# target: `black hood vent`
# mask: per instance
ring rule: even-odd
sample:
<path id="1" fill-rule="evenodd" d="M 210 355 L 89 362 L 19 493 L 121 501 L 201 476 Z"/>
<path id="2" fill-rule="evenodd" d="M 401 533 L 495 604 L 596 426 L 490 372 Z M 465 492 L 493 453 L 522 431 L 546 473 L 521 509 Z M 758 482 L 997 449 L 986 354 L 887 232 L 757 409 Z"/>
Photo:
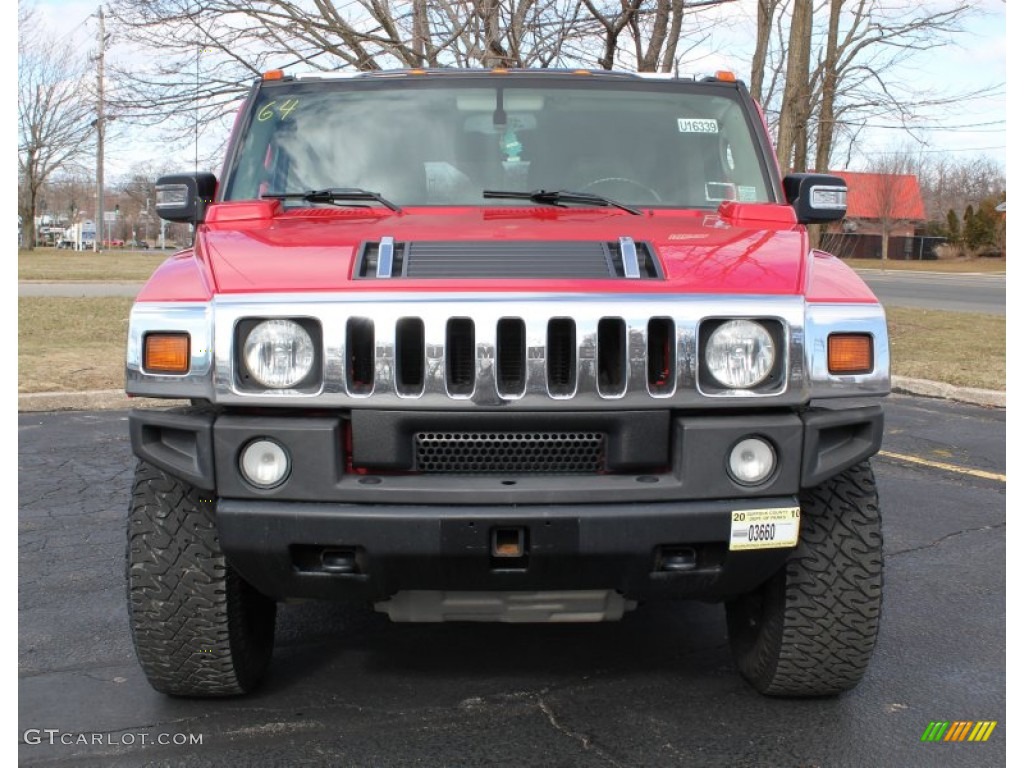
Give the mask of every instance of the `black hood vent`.
<path id="1" fill-rule="evenodd" d="M 426 279 L 663 279 L 663 270 L 653 247 L 647 243 L 635 243 L 631 238 L 623 237 L 613 242 L 587 241 L 499 241 L 465 242 L 425 241 L 402 243 L 386 237 L 379 242 L 367 242 L 360 248 L 354 276 L 358 279 L 401 278 Z"/>

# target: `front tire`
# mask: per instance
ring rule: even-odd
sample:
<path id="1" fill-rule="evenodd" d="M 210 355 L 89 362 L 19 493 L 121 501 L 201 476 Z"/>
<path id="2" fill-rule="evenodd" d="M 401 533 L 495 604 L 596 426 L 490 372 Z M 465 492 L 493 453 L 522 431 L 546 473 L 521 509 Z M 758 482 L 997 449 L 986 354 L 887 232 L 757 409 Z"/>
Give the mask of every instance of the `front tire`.
<path id="1" fill-rule="evenodd" d="M 883 566 L 881 523 L 876 486 L 870 463 L 864 462 L 801 494 L 801 539 L 783 568 L 759 589 L 726 604 L 728 630 L 734 658 L 742 675 L 761 693 L 774 696 L 830 696 L 857 686 L 865 672 L 877 638 L 882 600 Z"/>
<path id="2" fill-rule="evenodd" d="M 151 685 L 157 690 L 172 695 L 209 697 L 243 694 L 258 686 L 272 656 L 277 605 L 248 584 L 228 564 L 219 546 L 212 497 L 147 463 L 139 462 L 136 471 L 128 524 L 127 569 L 129 621 L 137 657 Z"/>

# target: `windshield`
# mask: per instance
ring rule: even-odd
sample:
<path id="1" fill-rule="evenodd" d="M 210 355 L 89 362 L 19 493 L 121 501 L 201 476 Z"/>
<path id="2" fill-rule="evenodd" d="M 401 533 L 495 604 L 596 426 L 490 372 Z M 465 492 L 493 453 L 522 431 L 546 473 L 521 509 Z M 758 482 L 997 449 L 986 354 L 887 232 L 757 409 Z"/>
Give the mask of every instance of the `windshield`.
<path id="1" fill-rule="evenodd" d="M 568 190 L 603 196 L 624 204 L 648 207 L 717 208 L 721 201 L 767 202 L 772 200 L 767 174 L 737 91 L 693 85 L 626 80 L 603 80 L 583 87 L 565 83 L 537 86 L 538 77 L 521 83 L 510 77 L 449 79 L 425 77 L 389 80 L 288 82 L 261 87 L 225 189 L 224 200 L 252 199 L 268 193 L 292 193 L 333 188 L 355 188 L 375 192 L 401 206 L 436 205 L 524 205 L 523 199 L 484 199 L 483 190 Z M 288 200 L 289 206 L 310 204 Z"/>

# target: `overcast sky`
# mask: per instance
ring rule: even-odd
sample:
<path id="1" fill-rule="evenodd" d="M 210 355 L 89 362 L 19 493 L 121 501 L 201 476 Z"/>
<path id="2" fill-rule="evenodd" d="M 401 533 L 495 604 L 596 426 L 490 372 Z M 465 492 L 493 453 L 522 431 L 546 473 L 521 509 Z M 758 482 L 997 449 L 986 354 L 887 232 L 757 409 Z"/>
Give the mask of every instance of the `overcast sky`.
<path id="1" fill-rule="evenodd" d="M 870 122 L 875 127 L 862 133 L 850 163 L 854 169 L 870 163 L 872 157 L 903 143 L 911 143 L 924 151 L 955 153 L 956 157 L 984 154 L 1005 165 L 1006 4 L 1000 0 L 980 0 L 983 13 L 974 16 L 954 46 L 921 53 L 915 61 L 897 73 L 900 81 L 920 92 L 931 91 L 957 95 L 988 87 L 997 88 L 998 95 L 943 107 L 924 116 L 925 128 L 916 133 L 927 143 L 918 146 L 902 131 L 882 127 L 893 123 L 880 118 Z M 729 17 L 730 24 L 716 26 L 702 55 L 693 56 L 682 74 L 701 74 L 730 68 L 743 79 L 749 79 L 749 62 L 754 41 L 756 0 L 738 0 L 702 14 L 716 13 Z M 82 0 L 35 0 L 46 26 L 72 49 L 95 51 L 97 2 Z M 113 126 L 106 156 L 109 179 L 126 172 L 134 163 L 152 158 L 152 140 L 147 141 L 135 131 L 125 136 L 127 126 Z M 191 166 L 195 150 L 184 146 L 179 154 L 183 168 Z M 115 60 L 129 56 L 125 48 L 115 42 L 108 55 Z M 952 0 L 941 0 L 931 5 L 948 5 Z"/>

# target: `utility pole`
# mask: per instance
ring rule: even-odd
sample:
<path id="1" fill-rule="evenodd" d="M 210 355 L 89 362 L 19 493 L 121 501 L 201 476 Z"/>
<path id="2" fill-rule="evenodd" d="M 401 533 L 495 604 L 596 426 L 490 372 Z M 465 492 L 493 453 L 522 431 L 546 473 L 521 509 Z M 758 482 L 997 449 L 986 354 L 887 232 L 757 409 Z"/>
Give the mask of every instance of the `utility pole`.
<path id="1" fill-rule="evenodd" d="M 94 247 L 95 252 L 101 250 L 101 241 L 104 231 L 104 129 L 105 108 L 104 101 L 104 56 L 106 39 L 104 18 L 102 4 L 98 10 L 99 27 L 98 42 L 98 50 L 97 93 L 98 97 L 96 126 L 97 130 L 97 214 L 95 226 Z"/>

